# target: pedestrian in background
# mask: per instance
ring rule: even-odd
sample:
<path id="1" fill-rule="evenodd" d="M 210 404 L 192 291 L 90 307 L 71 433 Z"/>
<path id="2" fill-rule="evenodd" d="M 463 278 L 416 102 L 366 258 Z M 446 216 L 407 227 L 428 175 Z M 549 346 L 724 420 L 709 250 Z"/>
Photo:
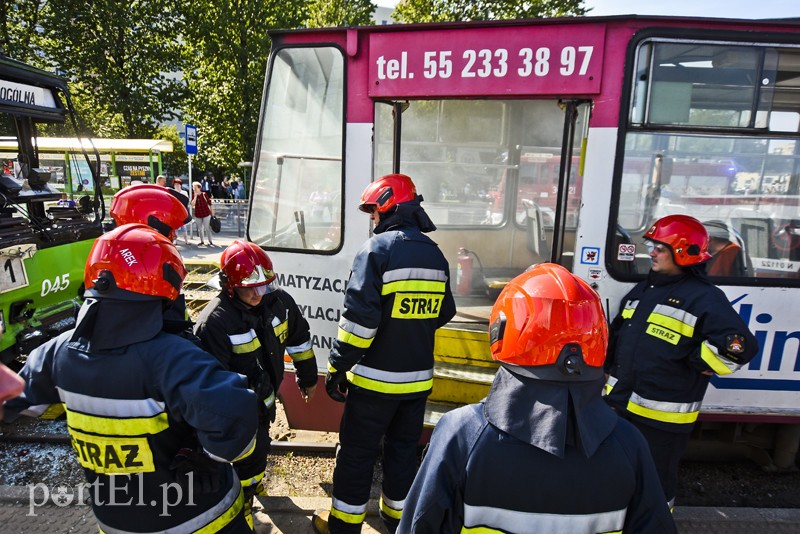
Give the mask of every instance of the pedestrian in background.
<path id="1" fill-rule="evenodd" d="M 191 205 L 194 210 L 194 215 L 198 229 L 200 240 L 199 246 L 205 245 L 204 238 L 207 238 L 209 246 L 214 246 L 211 237 L 210 220 L 213 213 L 213 207 L 209 194 L 202 190 L 200 182 L 193 182 L 193 195 L 191 201 Z"/>
<path id="2" fill-rule="evenodd" d="M 172 184 L 174 191 L 177 191 L 185 200 L 185 204 L 187 207 L 188 212 L 188 202 L 189 204 L 188 192 L 183 190 L 182 185 L 182 179 L 174 178 Z M 177 236 L 183 236 L 184 244 L 189 244 L 190 240 L 190 223 L 186 222 L 188 223 L 182 225 L 176 232 Z"/>
<path id="3" fill-rule="evenodd" d="M 410 534 L 454 534 L 463 532 L 546 533 L 594 534 L 599 532 L 666 533 L 677 532 L 645 441 L 633 425 L 617 416 L 601 399 L 608 334 L 605 315 L 598 295 L 582 280 L 557 264 L 543 263 L 514 278 L 503 290 L 492 308 L 489 333 L 492 358 L 501 364 L 485 400 L 446 413 L 437 424 L 421 467 L 406 500 L 398 532 Z"/>
<path id="4" fill-rule="evenodd" d="M 340 430 L 340 445 L 333 477 L 332 504 L 330 510 L 316 513 L 312 525 L 317 533 L 360 533 L 369 498 L 375 461 L 383 445 L 383 476 L 380 512 L 384 525 L 393 533 L 403 513 L 403 504 L 417 468 L 417 449 L 422 431 L 426 401 L 433 384 L 433 352 L 435 331 L 455 316 L 455 305 L 449 282 L 449 266 L 437 244 L 424 234 L 437 229 L 420 204 L 422 199 L 408 175 L 392 174 L 376 180 L 362 194 L 359 209 L 370 214 L 375 225 L 374 234 L 359 250 L 354 260 L 344 299 L 344 309 L 329 360 L 326 389 L 330 397 L 345 404 Z"/>
<path id="5" fill-rule="evenodd" d="M 729 375 L 751 360 L 758 351 L 757 341 L 721 290 L 707 278 L 704 263 L 709 259 L 707 230 L 698 219 L 684 215 L 670 215 L 656 221 L 643 236 L 649 246 L 652 266 L 646 280 L 639 283 L 622 299 L 618 313 L 611 325 L 609 352 L 605 365 L 607 374 L 606 400 L 619 414 L 628 419 L 642 432 L 648 442 L 669 506 L 673 507 L 677 491 L 679 461 L 688 445 L 689 435 L 699 414 L 711 375 Z"/>

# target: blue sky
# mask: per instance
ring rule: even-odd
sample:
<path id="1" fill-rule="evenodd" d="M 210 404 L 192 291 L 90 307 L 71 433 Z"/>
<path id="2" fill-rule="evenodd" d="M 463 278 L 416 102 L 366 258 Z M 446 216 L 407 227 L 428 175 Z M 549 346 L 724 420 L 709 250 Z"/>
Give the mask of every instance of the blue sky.
<path id="1" fill-rule="evenodd" d="M 599 16 L 625 14 L 694 16 L 744 18 L 748 19 L 765 18 L 800 17 L 800 1 L 796 0 L 586 0 L 585 5 L 592 8 L 591 15 Z M 379 6 L 392 7 L 396 4 L 397 0 L 376 0 Z"/>

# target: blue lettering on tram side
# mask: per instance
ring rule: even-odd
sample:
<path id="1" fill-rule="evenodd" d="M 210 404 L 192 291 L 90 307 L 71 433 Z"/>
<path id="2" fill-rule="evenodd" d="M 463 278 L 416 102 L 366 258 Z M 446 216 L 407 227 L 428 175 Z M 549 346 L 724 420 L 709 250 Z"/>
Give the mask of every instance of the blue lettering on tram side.
<path id="1" fill-rule="evenodd" d="M 761 371 L 766 374 L 779 372 L 783 364 L 785 358 L 794 358 L 792 369 L 795 373 L 800 372 L 800 331 L 772 330 L 768 326 L 773 320 L 773 315 L 766 312 L 753 314 L 753 304 L 740 304 L 738 312 L 755 336 L 759 345 L 759 351 L 747 366 L 741 370 Z M 796 379 L 740 378 L 735 374 L 730 377 L 721 378 L 715 376 L 712 380 L 713 385 L 718 389 L 742 389 L 772 391 L 800 391 L 800 374 Z M 744 299 L 748 295 L 744 294 L 730 303 L 734 305 Z M 769 348 L 765 363 L 765 351 Z"/>

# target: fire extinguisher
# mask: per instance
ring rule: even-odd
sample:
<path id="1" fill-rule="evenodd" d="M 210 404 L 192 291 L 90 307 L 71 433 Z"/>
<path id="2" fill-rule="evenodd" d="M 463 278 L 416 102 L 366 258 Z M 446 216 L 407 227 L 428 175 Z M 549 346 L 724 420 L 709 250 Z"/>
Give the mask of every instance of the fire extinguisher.
<path id="1" fill-rule="evenodd" d="M 469 296 L 472 292 L 473 263 L 473 259 L 470 251 L 462 247 L 458 249 L 457 264 L 456 293 L 460 296 Z"/>

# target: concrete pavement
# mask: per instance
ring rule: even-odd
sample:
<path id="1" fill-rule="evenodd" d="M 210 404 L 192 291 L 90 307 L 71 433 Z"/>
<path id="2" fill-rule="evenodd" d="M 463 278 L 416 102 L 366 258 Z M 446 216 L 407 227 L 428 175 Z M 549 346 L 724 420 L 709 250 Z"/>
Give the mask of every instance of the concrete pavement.
<path id="1" fill-rule="evenodd" d="M 97 527 L 91 508 L 87 504 L 43 505 L 32 507 L 29 503 L 29 491 L 26 487 L 0 486 L 0 531 L 7 533 L 97 533 Z M 674 514 L 680 534 L 700 533 L 749 534 L 756 532 L 760 534 L 800 533 L 800 510 L 788 509 L 772 509 L 697 507 L 677 507 Z M 330 498 L 306 497 L 276 497 L 260 497 L 258 504 L 254 504 L 255 533 L 264 534 L 306 534 L 312 532 L 311 517 L 315 510 L 327 510 L 330 506 Z M 376 534 L 384 532 L 377 511 L 377 501 L 371 500 L 368 507 L 366 521 L 361 534 Z"/>

